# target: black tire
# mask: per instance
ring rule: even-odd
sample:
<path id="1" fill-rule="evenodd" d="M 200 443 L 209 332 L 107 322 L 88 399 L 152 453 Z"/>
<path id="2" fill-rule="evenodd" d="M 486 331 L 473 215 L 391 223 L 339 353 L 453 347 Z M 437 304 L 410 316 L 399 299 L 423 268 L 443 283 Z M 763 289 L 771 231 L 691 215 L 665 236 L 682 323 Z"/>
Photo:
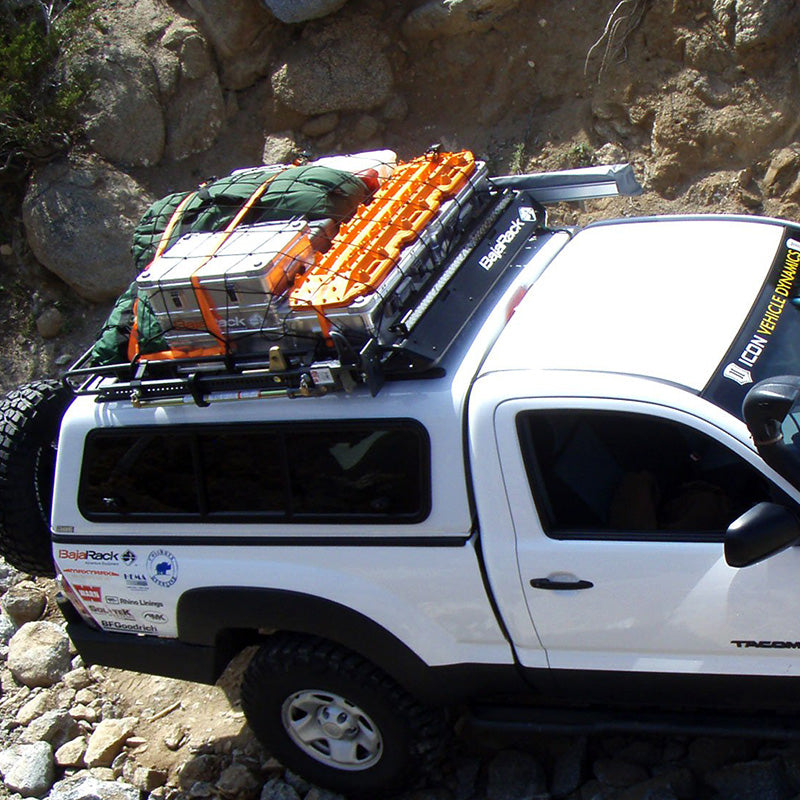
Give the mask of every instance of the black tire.
<path id="1" fill-rule="evenodd" d="M 376 792 L 393 793 L 414 784 L 435 766 L 444 748 L 447 730 L 444 712 L 421 706 L 386 674 L 360 656 L 326 640 L 279 633 L 256 653 L 243 676 L 242 706 L 249 725 L 270 754 L 310 782 L 353 797 L 375 796 Z M 295 731 L 305 734 L 307 742 L 300 742 Z M 344 754 L 344 758 L 337 763 L 334 756 Z M 330 753 L 332 743 L 339 752 Z"/>
<path id="2" fill-rule="evenodd" d="M 50 536 L 50 522 L 57 437 L 63 414 L 73 397 L 71 390 L 59 381 L 45 380 L 27 384 L 12 392 L 0 404 L 0 553 L 10 565 L 31 575 L 50 577 L 55 575 Z"/>

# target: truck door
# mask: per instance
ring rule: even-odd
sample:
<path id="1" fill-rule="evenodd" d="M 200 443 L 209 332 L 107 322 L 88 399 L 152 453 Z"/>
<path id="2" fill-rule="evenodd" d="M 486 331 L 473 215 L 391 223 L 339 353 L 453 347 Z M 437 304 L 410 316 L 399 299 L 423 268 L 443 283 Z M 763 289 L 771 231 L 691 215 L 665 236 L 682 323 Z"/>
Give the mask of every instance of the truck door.
<path id="1" fill-rule="evenodd" d="M 697 418 L 655 405 L 594 401 L 565 408 L 563 399 L 556 408 L 541 402 L 507 401 L 496 410 L 495 425 L 504 482 L 513 522 L 519 571 L 530 616 L 556 681 L 567 687 L 571 679 L 592 677 L 615 692 L 641 686 L 635 678 L 657 678 L 662 689 L 663 677 L 800 675 L 800 579 L 800 549 L 794 548 L 752 567 L 736 570 L 725 564 L 722 542 L 727 525 L 755 503 L 767 500 L 793 502 L 758 466 L 758 457 L 727 434 Z M 729 692 L 728 682 L 716 680 L 715 690 Z"/>

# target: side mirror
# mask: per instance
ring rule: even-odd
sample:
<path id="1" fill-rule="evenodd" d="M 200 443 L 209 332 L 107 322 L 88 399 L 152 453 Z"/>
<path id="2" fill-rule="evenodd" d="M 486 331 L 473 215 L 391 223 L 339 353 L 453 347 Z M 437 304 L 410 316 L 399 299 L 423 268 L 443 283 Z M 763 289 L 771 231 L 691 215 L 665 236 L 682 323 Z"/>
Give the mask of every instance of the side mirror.
<path id="1" fill-rule="evenodd" d="M 724 552 L 726 561 L 730 566 L 738 568 L 755 564 L 787 548 L 800 540 L 800 524 L 794 514 L 784 507 L 774 503 L 762 502 L 750 509 L 733 522 L 726 531 L 724 542 Z"/>
<path id="2" fill-rule="evenodd" d="M 760 381 L 749 390 L 743 402 L 742 413 L 759 453 L 766 463 L 800 489 L 800 458 L 796 447 L 784 443 L 782 425 L 787 416 L 800 399 L 800 376 L 778 376 Z"/>

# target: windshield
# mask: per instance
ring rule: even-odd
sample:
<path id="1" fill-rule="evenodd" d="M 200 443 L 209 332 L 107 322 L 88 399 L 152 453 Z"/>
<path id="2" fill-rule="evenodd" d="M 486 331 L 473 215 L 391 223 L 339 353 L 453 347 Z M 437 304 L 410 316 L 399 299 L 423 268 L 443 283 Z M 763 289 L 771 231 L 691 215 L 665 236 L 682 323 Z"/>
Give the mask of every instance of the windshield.
<path id="1" fill-rule="evenodd" d="M 783 242 L 778 251 L 765 284 L 744 326 L 701 395 L 742 419 L 742 402 L 752 384 L 769 377 L 781 375 L 800 375 L 800 282 L 797 277 L 800 264 L 800 227 L 786 227 Z"/>

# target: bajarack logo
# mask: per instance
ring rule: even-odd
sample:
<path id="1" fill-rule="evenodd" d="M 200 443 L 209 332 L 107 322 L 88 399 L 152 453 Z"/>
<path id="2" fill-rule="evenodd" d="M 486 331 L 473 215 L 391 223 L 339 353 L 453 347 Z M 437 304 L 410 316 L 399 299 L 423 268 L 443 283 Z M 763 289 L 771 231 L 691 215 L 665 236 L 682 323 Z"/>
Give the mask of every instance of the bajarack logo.
<path id="1" fill-rule="evenodd" d="M 112 551 L 81 550 L 70 550 L 59 547 L 58 554 L 58 558 L 66 560 L 95 562 L 106 563 L 119 563 L 119 553 Z"/>
<path id="2" fill-rule="evenodd" d="M 524 227 L 524 223 L 522 219 L 518 218 L 512 222 L 507 230 L 498 236 L 487 254 L 480 258 L 479 264 L 483 269 L 488 271 L 493 267 L 495 263 L 501 259 L 507 248 L 509 243 L 513 241 Z"/>
<path id="3" fill-rule="evenodd" d="M 735 645 L 738 649 L 745 648 L 772 649 L 800 649 L 800 641 L 795 641 L 745 640 L 731 640 L 731 644 Z"/>

